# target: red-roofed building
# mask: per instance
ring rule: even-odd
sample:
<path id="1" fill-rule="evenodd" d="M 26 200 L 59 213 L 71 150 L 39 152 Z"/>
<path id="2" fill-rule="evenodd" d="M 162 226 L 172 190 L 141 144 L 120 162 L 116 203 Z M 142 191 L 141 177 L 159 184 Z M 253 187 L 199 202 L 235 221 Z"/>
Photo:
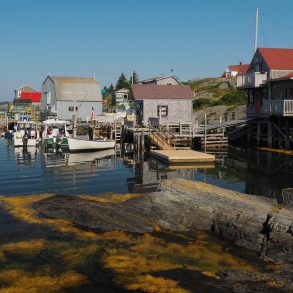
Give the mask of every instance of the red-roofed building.
<path id="1" fill-rule="evenodd" d="M 250 65 L 251 64 L 242 64 L 242 62 L 241 62 L 237 65 L 232 65 L 228 66 L 228 67 L 223 73 L 221 77 L 226 78 L 234 78 L 239 74 L 246 74 L 248 69 Z"/>
<path id="2" fill-rule="evenodd" d="M 160 124 L 166 124 L 169 122 L 192 122 L 192 115 L 193 107 L 192 103 L 194 96 L 190 86 L 186 85 L 167 85 L 145 84 L 134 84 L 131 88 L 129 98 L 130 100 L 134 100 L 137 106 L 138 112 L 138 121 L 142 124 L 147 125 L 150 118 L 160 118 Z"/>
<path id="3" fill-rule="evenodd" d="M 32 104 L 33 103 L 36 104 L 40 104 L 41 98 L 41 92 L 38 91 L 34 88 L 28 85 L 25 85 L 21 87 L 16 89 L 15 92 L 15 100 L 17 99 L 26 100 L 30 100 Z"/>
<path id="4" fill-rule="evenodd" d="M 255 136 L 251 132 L 249 137 L 256 137 L 256 145 L 264 144 L 269 147 L 288 148 L 293 148 L 293 141 L 292 137 L 293 133 L 290 129 L 293 129 L 293 48 L 258 48 L 253 57 L 248 70 L 246 74 L 241 74 L 237 76 L 237 87 L 240 89 L 245 89 L 248 97 L 247 102 L 247 117 L 258 117 L 256 128 L 251 125 L 250 129 L 255 129 Z"/>

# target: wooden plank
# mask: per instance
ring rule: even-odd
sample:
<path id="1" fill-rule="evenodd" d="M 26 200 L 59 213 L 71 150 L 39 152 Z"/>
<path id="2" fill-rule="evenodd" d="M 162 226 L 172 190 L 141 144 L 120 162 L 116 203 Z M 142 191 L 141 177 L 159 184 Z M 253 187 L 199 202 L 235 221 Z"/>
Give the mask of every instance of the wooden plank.
<path id="1" fill-rule="evenodd" d="M 151 150 L 151 155 L 166 163 L 170 164 L 187 163 L 202 163 L 207 162 L 205 163 L 214 162 L 215 160 L 215 156 L 213 155 L 208 154 L 191 150 Z"/>

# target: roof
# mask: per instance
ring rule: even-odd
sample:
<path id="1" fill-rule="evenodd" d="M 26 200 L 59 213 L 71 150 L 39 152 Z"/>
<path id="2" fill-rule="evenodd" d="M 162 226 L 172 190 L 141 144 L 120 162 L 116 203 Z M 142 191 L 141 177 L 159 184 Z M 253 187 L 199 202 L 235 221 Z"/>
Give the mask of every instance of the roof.
<path id="1" fill-rule="evenodd" d="M 100 86 L 98 82 L 92 78 L 76 77 L 54 76 L 48 76 L 43 84 L 49 79 L 53 82 L 55 87 L 56 93 L 56 99 L 59 101 L 96 101 L 94 102 L 102 101 L 102 98 Z"/>
<path id="2" fill-rule="evenodd" d="M 21 92 L 20 99 L 26 100 L 28 99 L 32 101 L 34 103 L 40 103 L 41 99 L 41 92 Z"/>
<path id="3" fill-rule="evenodd" d="M 279 81 L 285 80 L 289 80 L 293 79 L 293 72 L 290 73 L 284 76 L 272 79 L 267 80 L 270 82 Z"/>
<path id="4" fill-rule="evenodd" d="M 236 65 L 232 65 L 228 66 L 228 68 L 230 71 L 234 71 L 240 73 L 246 74 L 249 68 L 250 64 L 240 64 Z"/>
<path id="5" fill-rule="evenodd" d="M 181 84 L 181 82 L 176 76 L 172 75 L 168 76 L 163 76 L 153 77 L 139 81 L 141 83 L 147 82 L 151 82 L 156 80 L 160 80 L 170 78 L 174 78 L 177 82 Z"/>
<path id="6" fill-rule="evenodd" d="M 120 89 L 114 92 L 117 93 L 128 93 L 129 91 L 129 89 L 123 88 L 121 89 Z"/>
<path id="7" fill-rule="evenodd" d="M 24 85 L 16 89 L 16 91 L 19 90 L 26 92 L 38 92 L 38 90 L 34 88 L 27 84 Z"/>
<path id="8" fill-rule="evenodd" d="M 132 91 L 132 95 L 135 100 L 148 99 L 193 99 L 194 97 L 193 93 L 189 85 L 163 85 L 149 84 L 145 85 L 141 84 L 135 84 L 131 87 Z"/>
<path id="9" fill-rule="evenodd" d="M 293 70 L 293 49 L 291 48 L 258 48 L 258 50 L 263 57 L 270 69 L 271 70 Z"/>

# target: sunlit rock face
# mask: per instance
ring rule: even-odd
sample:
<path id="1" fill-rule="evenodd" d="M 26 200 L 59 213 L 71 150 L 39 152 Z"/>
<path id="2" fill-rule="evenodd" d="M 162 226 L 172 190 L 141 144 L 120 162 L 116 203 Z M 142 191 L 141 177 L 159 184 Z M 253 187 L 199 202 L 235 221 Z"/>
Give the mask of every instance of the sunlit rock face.
<path id="1" fill-rule="evenodd" d="M 292 221 L 290 208 L 278 207 L 272 200 L 251 197 L 200 183 L 194 183 L 184 180 L 168 181 L 159 192 L 142 195 L 127 194 L 117 195 L 110 193 L 95 197 L 87 196 L 54 196 L 49 194 L 29 196 L 0 197 L 0 292 L 49 292 L 53 290 L 62 292 L 70 290 L 96 292 L 125 292 L 137 290 L 144 292 L 238 292 L 289 292 L 293 290 L 291 274 L 290 257 L 287 258 L 287 264 L 279 265 L 263 261 L 256 256 L 268 257 L 267 251 L 275 255 L 275 259 L 284 262 L 283 234 L 289 237 L 286 241 L 290 253 L 291 234 L 285 231 Z M 270 237 L 275 237 L 272 233 L 278 233 L 278 248 L 282 253 L 276 254 Z M 200 231 L 194 228 L 211 231 L 233 241 L 228 242 L 216 238 L 210 233 Z M 231 245 L 232 242 L 244 247 L 250 248 L 253 252 Z"/>
<path id="2" fill-rule="evenodd" d="M 156 226 L 173 231 L 179 231 L 194 228 L 209 231 L 231 241 L 235 244 L 257 252 L 261 257 L 268 258 L 278 262 L 293 263 L 293 236 L 290 232 L 292 228 L 293 216 L 292 209 L 288 207 L 279 208 L 272 199 L 246 195 L 212 186 L 204 183 L 181 180 L 168 181 L 162 187 L 162 191 L 138 196 L 120 196 L 120 200 L 113 197 L 107 201 L 100 199 L 94 201 L 87 198 L 66 196 L 56 196 L 37 202 L 34 206 L 39 213 L 48 217 L 69 220 L 81 226 L 102 231 L 116 230 L 141 233 L 153 231 Z"/>

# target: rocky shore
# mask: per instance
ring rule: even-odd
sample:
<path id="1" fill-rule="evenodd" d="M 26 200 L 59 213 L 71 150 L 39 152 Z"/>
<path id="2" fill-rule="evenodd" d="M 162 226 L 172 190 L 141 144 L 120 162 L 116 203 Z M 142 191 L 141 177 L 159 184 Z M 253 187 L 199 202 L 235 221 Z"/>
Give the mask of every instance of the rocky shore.
<path id="1" fill-rule="evenodd" d="M 217 235 L 232 242 L 236 245 L 255 252 L 260 258 L 280 264 L 293 265 L 293 206 L 278 206 L 273 199 L 243 194 L 223 189 L 200 182 L 193 182 L 179 179 L 172 181 L 167 181 L 163 184 L 158 192 L 134 196 L 118 202 L 104 201 L 97 201 L 81 197 L 62 195 L 56 195 L 35 203 L 34 207 L 40 215 L 52 218 L 69 220 L 78 226 L 99 231 L 111 231 L 116 230 L 141 233 L 153 231 L 157 227 L 173 231 L 187 230 L 193 228 L 212 232 Z"/>

